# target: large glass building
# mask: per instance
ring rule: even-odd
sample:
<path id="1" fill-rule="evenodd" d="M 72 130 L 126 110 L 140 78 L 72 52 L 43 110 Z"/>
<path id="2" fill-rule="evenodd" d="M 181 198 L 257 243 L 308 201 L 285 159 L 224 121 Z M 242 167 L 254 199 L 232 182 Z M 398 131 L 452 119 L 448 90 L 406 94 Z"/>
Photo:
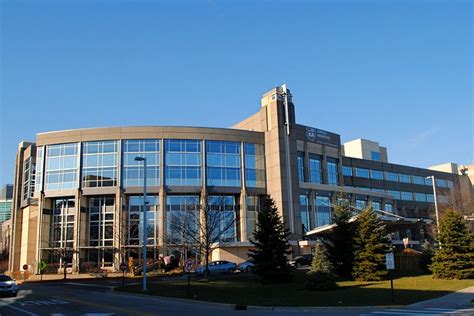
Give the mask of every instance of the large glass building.
<path id="1" fill-rule="evenodd" d="M 355 213 L 368 206 L 375 208 L 384 219 L 392 223 L 392 243 L 401 245 L 403 237 L 409 237 L 413 247 L 418 248 L 434 218 L 434 199 L 445 200 L 458 182 L 458 174 L 391 164 L 384 160 L 387 152 L 374 152 L 369 159 L 345 156 L 339 134 L 297 124 L 290 91 L 284 86 L 275 88 L 264 94 L 260 111 L 230 128 L 163 127 L 159 126 L 98 128 L 37 133 L 35 143 L 21 142 L 17 156 L 14 196 L 13 230 L 10 269 L 17 270 L 27 263 L 37 272 L 36 262 L 43 260 L 54 266 L 62 264 L 59 249 L 72 249 L 68 264 L 71 272 L 81 272 L 93 267 L 117 270 L 121 261 L 140 258 L 140 243 L 145 233 L 151 259 L 170 254 L 183 258 L 200 256 L 186 235 L 176 229 L 177 223 L 184 218 L 189 219 L 190 227 L 199 226 L 205 206 L 219 218 L 219 247 L 213 251 L 212 258 L 240 262 L 246 260 L 262 197 L 267 193 L 272 196 L 291 235 L 290 241 L 294 255 L 309 252 L 319 234 L 331 226 L 331 212 L 341 197 L 351 202 Z M 143 187 L 145 173 L 148 197 L 145 210 L 143 204 Z M 429 176 L 435 176 L 438 196 L 434 196 Z M 144 211 L 147 215 L 146 232 L 141 230 Z M 146 158 L 146 169 L 137 157 Z M 27 229 L 19 223 L 30 222 Z M 27 237 L 28 243 L 21 242 Z"/>

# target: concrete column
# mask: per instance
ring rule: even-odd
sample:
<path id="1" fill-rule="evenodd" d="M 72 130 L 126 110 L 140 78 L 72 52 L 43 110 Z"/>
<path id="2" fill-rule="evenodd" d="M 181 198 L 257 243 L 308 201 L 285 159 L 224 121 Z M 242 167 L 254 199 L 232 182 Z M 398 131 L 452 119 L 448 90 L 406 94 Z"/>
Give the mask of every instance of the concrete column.
<path id="1" fill-rule="evenodd" d="M 326 149 L 325 145 L 322 145 L 322 158 L 321 162 L 322 176 L 322 183 L 326 184 L 328 183 L 328 179 L 327 160 Z"/>
<path id="2" fill-rule="evenodd" d="M 310 182 L 310 170 L 309 157 L 309 153 L 307 147 L 307 142 L 304 142 L 304 174 L 305 182 Z"/>
<path id="3" fill-rule="evenodd" d="M 238 232 L 236 241 L 243 241 L 248 241 L 247 232 L 247 211 L 246 196 L 247 196 L 245 188 L 243 188 L 240 195 L 240 211 L 239 209 L 240 215 L 240 240 L 239 239 L 239 232 Z"/>
<path id="4" fill-rule="evenodd" d="M 75 192 L 74 199 L 75 210 L 74 215 L 74 236 L 73 243 L 72 274 L 78 274 L 80 269 L 80 258 L 79 254 L 80 240 L 80 223 L 81 211 L 80 213 L 81 205 L 81 194 L 79 189 Z"/>
<path id="5" fill-rule="evenodd" d="M 36 248 L 36 258 L 37 266 L 35 271 L 36 275 L 40 273 L 39 266 L 40 261 L 41 263 L 42 257 L 42 250 L 41 252 L 42 244 L 42 229 L 43 217 L 44 195 L 42 191 L 38 200 L 38 216 L 37 227 Z"/>
<path id="6" fill-rule="evenodd" d="M 247 241 L 247 214 L 246 209 L 247 211 L 246 200 L 246 187 L 245 164 L 245 158 L 244 145 L 245 144 L 241 143 L 241 187 L 240 200 L 239 219 L 240 228 L 237 232 L 236 230 L 236 241 Z"/>
<path id="7" fill-rule="evenodd" d="M 123 245 L 125 242 L 125 230 L 126 230 L 123 212 L 124 205 L 123 200 L 125 198 L 122 193 L 120 187 L 119 187 L 116 193 L 115 198 L 115 205 L 114 238 L 113 243 L 114 249 L 119 250 L 114 252 L 114 259 L 113 270 L 118 272 L 119 266 L 123 259 L 121 255 L 123 249 Z"/>
<path id="8" fill-rule="evenodd" d="M 316 192 L 313 190 L 311 190 L 308 195 L 308 209 L 310 221 L 310 229 L 312 229 L 316 227 L 316 207 L 315 202 Z"/>
<path id="9" fill-rule="evenodd" d="M 167 235 L 166 229 L 167 225 L 166 224 L 167 219 L 166 208 L 166 194 L 164 189 L 162 185 L 159 194 L 159 204 L 157 212 L 158 226 L 158 244 L 162 249 L 162 253 L 165 254 L 166 246 L 166 233 Z"/>

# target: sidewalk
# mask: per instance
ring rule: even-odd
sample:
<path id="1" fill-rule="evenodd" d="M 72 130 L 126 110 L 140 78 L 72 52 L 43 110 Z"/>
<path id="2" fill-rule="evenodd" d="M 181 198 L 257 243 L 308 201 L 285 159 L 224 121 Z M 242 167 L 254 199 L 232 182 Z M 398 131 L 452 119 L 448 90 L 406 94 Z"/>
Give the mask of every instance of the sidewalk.
<path id="1" fill-rule="evenodd" d="M 92 274 L 86 273 L 82 273 L 80 274 L 67 274 L 67 280 L 75 280 L 96 279 L 103 279 Z M 63 280 L 63 274 L 44 274 L 42 277 L 43 282 L 44 281 L 56 281 Z M 41 280 L 41 275 L 37 275 L 33 274 L 29 276 L 27 280 L 20 279 L 22 278 L 16 280 L 20 283 L 27 282 L 37 282 Z M 115 278 L 122 277 L 122 273 L 120 272 L 110 272 L 112 273 L 108 273 L 106 278 Z"/>
<path id="2" fill-rule="evenodd" d="M 436 308 L 456 309 L 459 308 L 469 306 L 474 303 L 474 286 L 469 287 L 444 296 L 420 302 L 405 306 L 407 308 L 413 309 Z"/>

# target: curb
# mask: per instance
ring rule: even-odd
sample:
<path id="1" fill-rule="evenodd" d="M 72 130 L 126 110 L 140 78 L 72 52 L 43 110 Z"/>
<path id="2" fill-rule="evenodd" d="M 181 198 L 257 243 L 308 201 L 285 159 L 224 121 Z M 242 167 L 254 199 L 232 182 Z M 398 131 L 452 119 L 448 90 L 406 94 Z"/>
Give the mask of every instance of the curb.
<path id="1" fill-rule="evenodd" d="M 120 294 L 136 296 L 140 297 L 155 298 L 165 300 L 172 300 L 178 302 L 193 304 L 201 304 L 205 303 L 211 306 L 222 307 L 226 307 L 232 310 L 264 310 L 287 311 L 296 310 L 300 311 L 309 310 L 320 310 L 335 309 L 339 310 L 358 309 L 390 309 L 404 307 L 407 305 L 390 305 L 368 306 L 305 306 L 301 307 L 283 306 L 262 306 L 254 305 L 236 304 L 217 302 L 203 300 L 183 298 L 161 296 L 149 294 L 141 293 L 134 293 L 123 291 L 118 291 L 113 288 L 111 292 L 113 293 Z"/>

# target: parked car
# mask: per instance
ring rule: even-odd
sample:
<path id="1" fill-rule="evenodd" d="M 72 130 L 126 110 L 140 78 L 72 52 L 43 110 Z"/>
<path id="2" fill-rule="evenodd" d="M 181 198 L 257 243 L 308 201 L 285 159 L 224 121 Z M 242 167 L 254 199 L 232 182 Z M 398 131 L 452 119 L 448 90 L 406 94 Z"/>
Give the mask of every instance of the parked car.
<path id="1" fill-rule="evenodd" d="M 16 297 L 18 292 L 18 286 L 15 280 L 11 278 L 11 277 L 7 275 L 1 274 L 0 277 L 0 294 L 4 295 L 8 295 Z"/>
<path id="2" fill-rule="evenodd" d="M 311 254 L 305 254 L 307 255 L 298 256 L 294 258 L 295 259 L 289 261 L 290 266 L 294 267 L 292 268 L 297 268 L 302 266 L 309 265 L 311 264 L 313 257 Z"/>
<path id="3" fill-rule="evenodd" d="M 220 261 L 213 261 L 209 263 L 209 272 L 210 274 L 219 273 L 232 273 L 237 270 L 237 266 L 235 263 L 223 260 L 218 260 Z M 195 269 L 195 273 L 201 275 L 205 274 L 206 267 L 205 265 L 201 265 Z"/>
<path id="4" fill-rule="evenodd" d="M 238 270 L 242 272 L 251 272 L 253 268 L 255 265 L 253 261 L 251 260 L 247 260 L 247 261 L 240 263 L 237 267 Z"/>

